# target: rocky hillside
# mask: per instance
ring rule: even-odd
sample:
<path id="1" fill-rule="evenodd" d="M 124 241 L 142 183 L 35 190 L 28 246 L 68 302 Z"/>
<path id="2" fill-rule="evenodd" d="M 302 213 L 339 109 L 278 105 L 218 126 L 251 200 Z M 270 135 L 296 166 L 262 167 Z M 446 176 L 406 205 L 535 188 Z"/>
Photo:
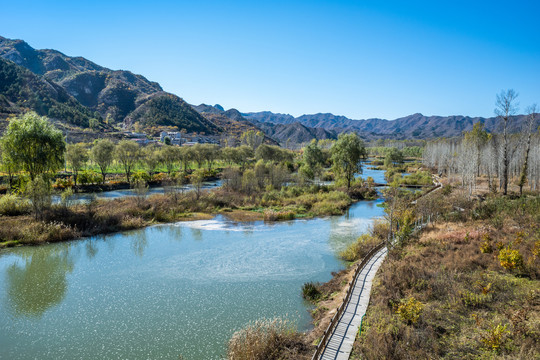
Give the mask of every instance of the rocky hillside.
<path id="1" fill-rule="evenodd" d="M 36 75 L 30 71 L 0 57 L 0 118 L 5 118 L 10 115 L 24 112 L 28 110 L 33 110 L 42 115 L 46 115 L 52 118 L 63 118 L 73 125 L 85 128 L 91 127 L 104 127 L 100 114 L 95 113 L 86 107 L 82 105 L 63 88 L 54 82 L 40 76 Z"/>
<path id="2" fill-rule="evenodd" d="M 131 124 L 138 122 L 141 127 L 156 126 L 172 126 L 192 132 L 203 132 L 207 134 L 218 134 L 221 129 L 194 110 L 178 96 L 164 92 L 158 83 L 149 81 L 144 77 L 124 70 L 115 71 L 98 65 L 82 57 L 71 57 L 55 50 L 36 50 L 22 40 L 13 40 L 0 37 L 0 57 L 9 61 L 7 63 L 27 69 L 40 81 L 63 91 L 77 102 L 66 105 L 75 109 L 85 108 L 89 114 L 95 114 L 113 124 L 126 121 Z M 11 89 L 11 101 L 14 105 L 26 99 L 18 95 L 26 92 L 22 88 L 32 88 L 30 92 L 42 94 L 34 87 L 36 81 L 26 81 L 30 77 L 26 75 L 8 84 Z M 69 122 L 76 122 L 84 126 L 84 121 L 75 120 L 73 115 L 68 114 L 63 119 Z M 39 107 L 31 103 L 28 108 L 38 111 Z M 10 107 L 4 111 L 16 111 Z"/>
<path id="3" fill-rule="evenodd" d="M 337 139 L 337 133 L 333 130 L 327 130 L 323 128 L 313 128 L 305 126 L 299 122 L 295 122 L 290 124 L 277 124 L 266 122 L 260 122 L 253 120 L 254 124 L 261 128 L 266 135 L 278 141 L 280 144 L 292 146 L 295 144 L 301 144 L 309 142 L 313 139 Z"/>
<path id="4" fill-rule="evenodd" d="M 218 126 L 226 130 L 227 135 L 239 140 L 242 134 L 248 131 L 263 132 L 266 136 L 265 143 L 276 145 L 279 143 L 272 137 L 267 135 L 265 131 L 251 121 L 245 119 L 237 109 L 230 109 L 226 111 L 218 104 L 213 106 L 204 104 L 201 104 L 196 106 L 192 105 L 192 107 L 207 119 Z M 262 125 L 268 125 L 267 123 Z"/>
<path id="5" fill-rule="evenodd" d="M 337 133 L 344 132 L 358 132 L 364 138 L 369 140 L 382 138 L 399 139 L 427 139 L 439 137 L 451 137 L 461 135 L 463 131 L 471 130 L 474 123 L 482 121 L 489 132 L 497 132 L 501 130 L 501 121 L 495 117 L 488 118 L 463 116 L 459 115 L 453 116 L 425 116 L 419 113 L 392 120 L 377 119 L 357 120 L 349 119 L 343 116 L 338 116 L 331 114 L 322 114 L 304 115 L 296 118 L 290 115 L 276 114 L 267 111 L 263 112 L 242 114 L 244 117 L 253 121 L 285 125 L 290 126 L 297 122 L 307 127 L 331 130 Z M 509 124 L 509 130 L 514 133 L 521 131 L 526 118 L 525 114 L 513 117 Z M 540 120 L 536 126 L 540 125 Z"/>

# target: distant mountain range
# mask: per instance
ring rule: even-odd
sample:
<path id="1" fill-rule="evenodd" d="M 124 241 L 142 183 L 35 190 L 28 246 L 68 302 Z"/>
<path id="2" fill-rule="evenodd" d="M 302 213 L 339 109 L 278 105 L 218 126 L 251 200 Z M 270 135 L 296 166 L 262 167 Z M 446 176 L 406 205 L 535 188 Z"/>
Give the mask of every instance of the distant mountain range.
<path id="1" fill-rule="evenodd" d="M 53 49 L 36 50 L 22 40 L 12 40 L 0 36 L 0 119 L 29 110 L 48 116 L 70 130 L 74 126 L 84 130 L 90 128 L 98 137 L 101 132 L 112 131 L 114 125 L 121 123 L 128 127 L 135 125 L 154 133 L 161 127 L 184 129 L 188 132 L 238 137 L 245 131 L 251 130 L 265 132 L 267 143 L 294 144 L 306 143 L 313 139 L 334 139 L 342 132 L 356 132 L 365 140 L 386 139 L 424 139 L 459 136 L 465 131 L 472 129 L 474 123 L 482 121 L 489 132 L 498 132 L 502 122 L 496 117 L 487 118 L 462 116 L 427 116 L 415 114 L 389 121 L 382 119 L 355 120 L 327 113 L 304 115 L 297 117 L 265 111 L 261 112 L 242 113 L 235 109 L 226 110 L 219 105 L 190 105 L 176 95 L 164 91 L 158 83 L 150 81 L 144 77 L 124 70 L 115 71 L 96 64 L 82 57 L 71 57 Z M 512 118 L 509 124 L 510 132 L 519 132 L 527 116 L 519 115 Z M 0 121 L 0 130 L 7 124 Z"/>
<path id="2" fill-rule="evenodd" d="M 353 120 L 343 116 L 338 116 L 327 113 L 322 113 L 297 117 L 285 114 L 278 114 L 266 111 L 265 112 L 247 113 L 241 115 L 257 124 L 261 123 L 285 126 L 290 129 L 295 129 L 300 124 L 310 129 L 323 129 L 329 132 L 324 135 L 329 136 L 343 132 L 356 132 L 365 139 L 370 140 L 382 138 L 389 139 L 428 139 L 440 137 L 452 137 L 459 136 L 465 131 L 471 130 L 474 123 L 479 122 L 484 123 L 486 129 L 490 132 L 497 132 L 501 130 L 501 120 L 496 117 L 486 118 L 482 117 L 454 116 L 425 116 L 419 113 L 392 120 L 379 119 Z M 518 132 L 522 130 L 527 115 L 512 116 L 508 126 L 510 132 Z M 280 133 L 291 131 L 280 127 Z M 540 126 L 540 118 L 535 127 Z"/>

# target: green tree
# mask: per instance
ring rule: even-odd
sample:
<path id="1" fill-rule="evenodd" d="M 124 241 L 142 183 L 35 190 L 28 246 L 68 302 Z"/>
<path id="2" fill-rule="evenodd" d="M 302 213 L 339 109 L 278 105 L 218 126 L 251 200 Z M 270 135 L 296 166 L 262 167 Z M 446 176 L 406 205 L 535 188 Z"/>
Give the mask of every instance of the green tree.
<path id="1" fill-rule="evenodd" d="M 168 175 L 170 177 L 173 170 L 176 165 L 181 159 L 180 148 L 175 146 L 163 146 L 160 151 L 161 160 L 165 166 L 167 170 Z"/>
<path id="2" fill-rule="evenodd" d="M 0 140 L 4 158 L 15 167 L 28 172 L 31 180 L 44 173 L 57 171 L 63 167 L 64 163 L 64 156 L 66 145 L 62 132 L 57 129 L 50 123 L 46 117 L 41 117 L 34 112 L 29 112 L 21 116 L 11 120 L 5 133 Z"/>
<path id="3" fill-rule="evenodd" d="M 84 145 L 80 143 L 76 144 L 67 144 L 66 159 L 70 165 L 73 173 L 74 183 L 77 187 L 77 180 L 79 173 L 86 165 L 89 159 L 88 151 Z"/>
<path id="4" fill-rule="evenodd" d="M 321 149 L 318 145 L 316 140 L 314 138 L 307 147 L 304 148 L 303 157 L 304 166 L 302 171 L 307 178 L 312 179 L 316 176 L 320 174 L 322 167 L 324 163 L 324 155 Z"/>
<path id="5" fill-rule="evenodd" d="M 331 150 L 334 173 L 340 178 L 344 178 L 347 182 L 347 188 L 350 188 L 351 183 L 355 175 L 362 172 L 362 167 L 361 160 L 367 156 L 366 150 L 363 142 L 356 134 L 352 133 L 347 134 L 341 133 L 331 149 Z"/>
<path id="6" fill-rule="evenodd" d="M 8 178 L 9 186 L 11 190 L 13 186 L 14 176 L 17 171 L 17 169 L 16 165 L 10 157 L 9 157 L 7 152 L 3 150 L 3 146 L 1 142 L 0 141 L 1 159 L 1 167 L 2 171 L 6 173 Z"/>
<path id="7" fill-rule="evenodd" d="M 202 168 L 204 162 L 207 161 L 207 150 L 203 144 L 198 143 L 189 148 L 189 153 L 191 157 L 191 159 L 195 161 L 197 164 L 199 169 Z"/>
<path id="8" fill-rule="evenodd" d="M 244 145 L 248 146 L 254 150 L 255 150 L 263 143 L 264 139 L 264 135 L 261 131 L 256 132 L 253 130 L 248 130 L 242 134 L 240 140 L 241 140 L 241 144 Z"/>
<path id="9" fill-rule="evenodd" d="M 134 167 L 139 161 L 141 157 L 141 153 L 139 145 L 135 142 L 130 140 L 123 140 L 118 143 L 115 149 L 115 158 L 120 164 L 124 170 L 126 177 L 127 182 L 130 183 L 130 178 Z"/>
<path id="10" fill-rule="evenodd" d="M 142 154 L 142 160 L 148 171 L 151 176 L 162 161 L 161 154 L 161 153 L 155 146 L 148 146 L 143 149 Z"/>
<path id="11" fill-rule="evenodd" d="M 204 170 L 199 168 L 199 169 L 195 170 L 191 176 L 190 175 L 190 180 L 196 191 L 196 196 L 199 200 L 203 182 L 205 177 L 204 172 Z"/>
<path id="12" fill-rule="evenodd" d="M 113 160 L 113 156 L 115 145 L 111 140 L 107 139 L 98 139 L 94 144 L 91 150 L 91 157 L 93 161 L 97 164 L 100 169 L 102 176 L 102 183 L 104 184 L 106 179 L 106 175 L 107 171 Z"/>
<path id="13" fill-rule="evenodd" d="M 388 152 L 387 152 L 385 157 L 384 164 L 386 167 L 390 167 L 396 164 L 402 164 L 404 161 L 404 157 L 402 151 L 394 147 L 391 147 Z"/>

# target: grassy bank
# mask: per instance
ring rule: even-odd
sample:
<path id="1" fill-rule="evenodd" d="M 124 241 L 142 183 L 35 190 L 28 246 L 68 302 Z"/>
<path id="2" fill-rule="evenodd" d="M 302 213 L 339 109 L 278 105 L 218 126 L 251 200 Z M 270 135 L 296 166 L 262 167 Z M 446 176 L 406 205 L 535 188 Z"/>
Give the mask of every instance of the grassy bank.
<path id="1" fill-rule="evenodd" d="M 540 200 L 538 196 L 513 199 L 494 196 L 483 202 L 473 202 L 457 194 L 431 199 L 432 205 L 444 210 L 442 220 L 390 252 L 376 277 L 370 303 L 361 334 L 355 344 L 352 359 L 503 359 L 510 358 L 531 359 L 540 358 Z"/>
<path id="2" fill-rule="evenodd" d="M 249 220 L 262 220 L 271 221 L 310 217 L 342 214 L 351 203 L 362 194 L 373 196 L 372 190 L 361 188 L 354 188 L 348 192 L 344 189 L 337 189 L 325 186 L 289 186 L 279 191 L 271 190 L 260 193 L 247 193 L 230 190 L 226 187 L 209 191 L 180 193 L 174 192 L 146 197 L 142 195 L 111 200 L 96 200 L 88 204 L 67 206 L 63 205 L 54 205 L 43 212 L 42 218 L 38 219 L 30 215 L 31 207 L 27 201 L 10 195 L 4 196 L 0 203 L 0 247 L 63 241 L 94 235 L 141 228 L 153 224 L 179 221 L 211 218 L 214 214 L 222 214 L 236 221 Z"/>

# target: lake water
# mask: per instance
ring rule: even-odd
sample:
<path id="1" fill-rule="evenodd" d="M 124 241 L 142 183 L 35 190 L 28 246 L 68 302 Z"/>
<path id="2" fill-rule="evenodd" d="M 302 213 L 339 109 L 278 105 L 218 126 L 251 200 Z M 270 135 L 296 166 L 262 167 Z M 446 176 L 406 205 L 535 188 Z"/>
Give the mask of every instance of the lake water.
<path id="1" fill-rule="evenodd" d="M 235 330 L 256 319 L 280 316 L 295 320 L 302 331 L 310 328 L 309 306 L 301 299 L 301 285 L 308 281 L 329 281 L 332 272 L 344 267 L 335 255 L 368 229 L 373 219 L 382 215 L 381 200 L 355 203 L 344 216 L 271 223 L 257 222 L 235 223 L 221 216 L 212 219 L 155 226 L 135 231 L 56 244 L 0 250 L 0 359 L 221 359 L 225 353 L 226 343 Z"/>

